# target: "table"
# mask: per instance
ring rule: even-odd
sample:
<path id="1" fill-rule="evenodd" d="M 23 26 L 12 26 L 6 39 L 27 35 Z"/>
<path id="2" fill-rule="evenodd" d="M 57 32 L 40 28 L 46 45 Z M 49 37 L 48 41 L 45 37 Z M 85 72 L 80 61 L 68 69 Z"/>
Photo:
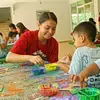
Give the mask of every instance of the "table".
<path id="1" fill-rule="evenodd" d="M 41 84 L 45 84 L 56 83 L 57 80 L 62 80 L 67 79 L 68 75 L 63 73 L 63 71 L 58 70 L 35 76 L 33 75 L 32 71 L 33 65 L 29 65 L 29 63 L 23 63 L 25 64 L 19 63 L 3 63 L 5 64 L 0 64 L 0 84 L 1 82 L 2 83 L 4 88 L 2 92 L 0 92 L 0 100 L 78 100 L 78 98 L 75 94 L 74 97 L 70 92 L 66 91 L 63 91 L 61 92 L 57 95 L 53 97 L 47 97 L 41 96 L 41 94 L 39 92 L 39 87 Z M 59 88 L 63 88 L 69 85 L 68 84 L 65 80 L 65 82 L 59 82 L 58 84 Z M 14 88 L 15 86 L 16 91 L 12 89 L 14 89 Z M 11 92 L 11 88 L 12 90 L 14 92 Z M 0 85 L 1 88 L 1 84 Z"/>
<path id="2" fill-rule="evenodd" d="M 44 97 L 39 94 L 39 85 L 41 84 L 50 83 L 56 80 L 57 79 L 64 78 L 67 76 L 65 75 L 64 75 L 62 71 L 58 70 L 59 71 L 48 72 L 48 73 L 36 76 L 33 75 L 32 70 L 32 65 L 30 66 L 26 64 L 18 63 L 3 63 L 5 64 L 0 64 L 0 68 L 4 68 L 4 71 L 1 71 L 0 69 L 0 82 L 3 83 L 4 87 L 4 89 L 0 95 L 0 100 L 49 100 L 50 98 L 48 97 Z M 22 89 L 22 91 L 18 93 L 15 93 L 11 95 L 9 95 L 9 93 L 8 89 L 9 85 L 17 85 L 15 86 L 19 89 Z M 53 100 L 53 99 L 52 97 L 51 100 Z M 68 94 L 70 95 L 69 92 Z M 34 99 L 33 98 L 34 96 Z"/>

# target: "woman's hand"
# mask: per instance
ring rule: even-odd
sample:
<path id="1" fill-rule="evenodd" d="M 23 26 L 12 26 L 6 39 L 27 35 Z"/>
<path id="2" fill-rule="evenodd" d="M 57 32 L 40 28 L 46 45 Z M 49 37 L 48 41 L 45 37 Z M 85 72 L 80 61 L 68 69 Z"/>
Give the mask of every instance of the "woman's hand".
<path id="1" fill-rule="evenodd" d="M 35 64 L 44 65 L 44 63 L 43 59 L 39 56 L 30 56 L 29 59 L 30 62 Z"/>

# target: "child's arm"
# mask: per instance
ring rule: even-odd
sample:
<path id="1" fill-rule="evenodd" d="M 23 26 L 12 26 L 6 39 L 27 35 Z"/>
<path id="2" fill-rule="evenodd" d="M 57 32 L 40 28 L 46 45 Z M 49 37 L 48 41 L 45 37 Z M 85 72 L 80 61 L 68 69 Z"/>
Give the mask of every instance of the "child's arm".
<path id="1" fill-rule="evenodd" d="M 57 65 L 59 68 L 65 72 L 68 72 L 69 70 L 69 65 L 68 65 L 64 63 L 58 62 Z"/>
<path id="2" fill-rule="evenodd" d="M 69 53 L 67 56 L 65 56 L 58 61 L 57 64 L 58 67 L 65 72 L 68 72 L 69 70 L 69 66 L 71 62 L 72 57 Z"/>
<path id="3" fill-rule="evenodd" d="M 90 65 L 77 75 L 72 75 L 70 76 L 73 82 L 74 81 L 75 82 L 76 81 L 80 81 L 81 88 L 83 86 L 83 82 L 87 80 L 88 77 L 99 73 L 100 71 L 100 59 L 96 60 L 98 61 L 94 61 L 96 62 Z"/>
<path id="4" fill-rule="evenodd" d="M 63 63 L 70 65 L 72 58 L 71 54 L 69 54 L 61 58 L 58 62 Z"/>
<path id="5" fill-rule="evenodd" d="M 2 37 L 0 35 L 0 46 L 2 49 L 6 48 L 7 43 L 3 41 Z"/>
<path id="6" fill-rule="evenodd" d="M 6 61 L 9 62 L 27 62 L 28 61 L 34 64 L 44 65 L 44 61 L 43 60 L 40 56 L 26 55 L 22 55 L 10 52 L 9 52 L 6 58 Z"/>

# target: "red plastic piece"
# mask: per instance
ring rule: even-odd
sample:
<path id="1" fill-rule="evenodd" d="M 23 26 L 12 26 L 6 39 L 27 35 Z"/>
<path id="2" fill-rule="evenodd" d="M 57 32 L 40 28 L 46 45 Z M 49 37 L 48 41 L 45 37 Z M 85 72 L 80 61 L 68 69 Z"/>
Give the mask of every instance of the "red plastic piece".
<path id="1" fill-rule="evenodd" d="M 45 85 L 42 85 L 40 88 L 40 94 L 44 96 L 53 96 L 57 94 L 58 92 L 59 94 L 59 90 L 55 88 L 53 88 L 50 84 L 49 86 Z"/>

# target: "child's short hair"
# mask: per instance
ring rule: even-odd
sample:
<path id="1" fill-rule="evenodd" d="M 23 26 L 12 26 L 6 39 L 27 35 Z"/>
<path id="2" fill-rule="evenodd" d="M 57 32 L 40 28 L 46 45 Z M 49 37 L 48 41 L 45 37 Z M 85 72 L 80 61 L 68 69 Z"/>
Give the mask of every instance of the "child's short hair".
<path id="1" fill-rule="evenodd" d="M 12 38 L 12 37 L 17 35 L 19 33 L 15 32 L 9 32 L 8 35 L 8 37 Z"/>
<path id="2" fill-rule="evenodd" d="M 93 42 L 95 41 L 95 37 L 96 37 L 97 30 L 95 26 L 96 25 L 91 24 L 93 23 L 87 22 L 83 22 L 81 23 L 75 27 L 74 31 L 73 29 L 73 34 L 75 32 L 80 35 L 81 33 L 82 35 L 82 33 L 87 35 L 88 39 Z"/>

